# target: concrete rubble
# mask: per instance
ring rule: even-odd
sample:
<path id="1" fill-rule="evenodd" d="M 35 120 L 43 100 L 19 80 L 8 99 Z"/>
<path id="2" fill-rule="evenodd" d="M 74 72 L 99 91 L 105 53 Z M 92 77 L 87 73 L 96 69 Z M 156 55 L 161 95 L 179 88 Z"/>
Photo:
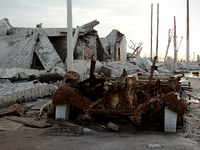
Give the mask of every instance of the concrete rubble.
<path id="1" fill-rule="evenodd" d="M 163 62 L 156 62 L 156 58 L 152 61 L 147 58 L 141 58 L 138 51 L 136 58 L 132 59 L 131 54 L 126 55 L 126 50 L 127 44 L 125 35 L 117 30 L 112 30 L 110 34 L 104 38 L 100 38 L 97 31 L 92 29 L 100 23 L 96 20 L 92 21 L 73 30 L 75 36 L 73 71 L 67 71 L 65 61 L 67 57 L 67 28 L 16 28 L 10 25 L 9 20 L 4 18 L 0 22 L 0 42 L 1 46 L 0 51 L 1 55 L 0 64 L 0 107 L 8 106 L 17 103 L 32 101 L 47 96 L 53 99 L 40 109 L 38 118 L 42 116 L 43 109 L 50 105 L 49 110 L 53 113 L 55 118 L 55 113 L 64 113 L 59 111 L 64 108 L 65 111 L 63 116 L 66 116 L 66 109 L 71 107 L 70 111 L 74 113 L 69 113 L 68 118 L 77 121 L 84 120 L 95 121 L 97 115 L 103 118 L 119 118 L 117 119 L 127 118 L 133 123 L 140 126 L 148 123 L 157 124 L 164 127 L 163 122 L 163 117 L 165 108 L 176 113 L 179 118 L 182 118 L 187 109 L 187 105 L 183 101 L 181 97 L 182 91 L 192 90 L 189 84 L 181 84 L 180 80 L 185 75 L 182 73 L 174 74 L 173 60 L 169 57 L 168 58 L 164 72 L 162 72 Z M 191 70 L 200 70 L 198 61 L 189 64 Z M 119 130 L 118 126 L 110 121 L 107 127 L 117 132 Z M 179 62 L 178 67 L 181 71 L 186 66 L 184 62 Z M 183 124 L 183 122 L 177 122 L 178 125 Z"/>

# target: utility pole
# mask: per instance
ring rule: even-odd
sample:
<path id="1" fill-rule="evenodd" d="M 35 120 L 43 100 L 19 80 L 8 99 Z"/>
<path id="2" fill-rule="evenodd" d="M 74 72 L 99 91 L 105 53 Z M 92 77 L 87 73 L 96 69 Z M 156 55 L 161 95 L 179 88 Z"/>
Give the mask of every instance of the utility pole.
<path id="1" fill-rule="evenodd" d="M 72 31 L 73 33 L 72 29 L 73 31 L 72 26 L 72 0 L 67 0 L 67 57 L 65 63 L 66 66 L 67 64 L 67 71 L 73 71 L 73 44 Z"/>
<path id="2" fill-rule="evenodd" d="M 65 61 L 65 65 L 67 65 L 67 71 L 73 71 L 73 46 L 72 29 L 72 0 L 67 0 L 67 57 Z M 56 111 L 55 115 L 56 114 L 55 118 L 58 119 L 62 119 L 69 120 L 70 110 L 71 104 L 61 104 L 56 106 Z"/>
<path id="3" fill-rule="evenodd" d="M 186 63 L 187 61 L 186 66 L 186 71 L 189 72 L 189 0 L 187 0 L 187 44 L 186 57 Z"/>
<path id="4" fill-rule="evenodd" d="M 159 4 L 157 2 L 157 30 L 156 43 L 156 55 L 158 61 L 158 39 L 159 25 Z"/>
<path id="5" fill-rule="evenodd" d="M 177 52 L 176 39 L 177 38 L 176 35 L 176 18 L 174 15 L 174 57 L 175 69 L 174 67 L 175 70 L 173 71 L 177 72 Z"/>
<path id="6" fill-rule="evenodd" d="M 153 4 L 151 4 L 151 36 L 150 49 L 151 50 L 150 52 L 151 62 L 152 60 L 152 41 L 153 27 Z"/>

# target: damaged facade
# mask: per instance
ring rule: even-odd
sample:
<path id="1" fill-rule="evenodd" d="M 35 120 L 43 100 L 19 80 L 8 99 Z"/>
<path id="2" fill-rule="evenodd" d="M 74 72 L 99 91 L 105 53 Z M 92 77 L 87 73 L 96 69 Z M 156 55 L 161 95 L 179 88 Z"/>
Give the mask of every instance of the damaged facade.
<path id="1" fill-rule="evenodd" d="M 19 28 L 15 28 L 11 26 L 11 28 L 6 28 L 2 25 L 5 28 L 0 28 L 1 47 L 0 51 L 1 55 L 0 68 L 17 68 L 32 69 L 36 69 L 43 70 L 41 69 L 49 70 L 55 67 L 59 67 L 65 69 L 65 65 L 64 64 L 67 57 L 67 29 L 65 28 Z M 123 39 L 121 38 L 122 34 L 118 35 L 119 34 L 111 36 L 115 38 L 109 46 L 113 49 L 109 50 L 109 53 L 105 51 L 97 31 L 90 27 L 90 24 L 97 22 L 96 20 L 84 25 L 80 28 L 78 38 L 75 46 L 74 53 L 74 59 L 81 60 L 90 60 L 92 56 L 94 60 L 104 61 L 111 58 L 116 59 L 115 55 L 119 55 L 122 61 L 126 61 L 126 40 L 123 34 Z M 117 54 L 111 54 L 117 52 L 117 49 L 121 49 L 120 52 L 121 55 Z M 7 19 L 2 19 L 9 23 Z M 92 25 L 95 26 L 96 24 Z"/>

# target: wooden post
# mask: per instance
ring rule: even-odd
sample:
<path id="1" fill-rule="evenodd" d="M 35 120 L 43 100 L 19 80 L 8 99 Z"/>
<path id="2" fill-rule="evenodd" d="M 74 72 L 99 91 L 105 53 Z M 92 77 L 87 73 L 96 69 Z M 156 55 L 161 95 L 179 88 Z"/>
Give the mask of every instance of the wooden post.
<path id="1" fill-rule="evenodd" d="M 73 71 L 73 46 L 72 31 L 72 0 L 67 0 L 67 31 L 68 29 L 67 34 L 67 58 L 65 62 L 65 65 L 67 65 L 67 71 Z"/>
<path id="2" fill-rule="evenodd" d="M 176 35 L 176 18 L 174 15 L 174 59 L 175 69 L 174 67 L 175 70 L 173 71 L 177 72 L 177 52 L 176 39 L 177 38 Z"/>
<path id="3" fill-rule="evenodd" d="M 159 26 L 159 4 L 157 2 L 157 30 L 156 43 L 156 55 L 158 61 L 158 40 Z"/>
<path id="4" fill-rule="evenodd" d="M 187 44 L 186 57 L 186 63 L 187 61 L 186 66 L 186 71 L 189 72 L 189 0 L 187 0 Z"/>
<path id="5" fill-rule="evenodd" d="M 150 49 L 151 50 L 150 52 L 151 62 L 152 60 L 152 41 L 153 27 L 153 4 L 151 4 L 151 36 Z"/>

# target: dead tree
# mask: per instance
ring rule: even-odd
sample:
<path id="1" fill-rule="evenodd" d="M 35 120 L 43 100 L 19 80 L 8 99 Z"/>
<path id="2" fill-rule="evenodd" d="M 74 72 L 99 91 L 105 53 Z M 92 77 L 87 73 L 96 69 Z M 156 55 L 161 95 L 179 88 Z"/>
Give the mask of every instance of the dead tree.
<path id="1" fill-rule="evenodd" d="M 138 43 L 138 44 L 133 42 L 133 41 L 130 40 L 130 45 L 128 45 L 129 48 L 133 50 L 133 58 L 136 58 L 137 54 L 141 51 L 143 47 L 142 48 L 143 42 Z"/>

